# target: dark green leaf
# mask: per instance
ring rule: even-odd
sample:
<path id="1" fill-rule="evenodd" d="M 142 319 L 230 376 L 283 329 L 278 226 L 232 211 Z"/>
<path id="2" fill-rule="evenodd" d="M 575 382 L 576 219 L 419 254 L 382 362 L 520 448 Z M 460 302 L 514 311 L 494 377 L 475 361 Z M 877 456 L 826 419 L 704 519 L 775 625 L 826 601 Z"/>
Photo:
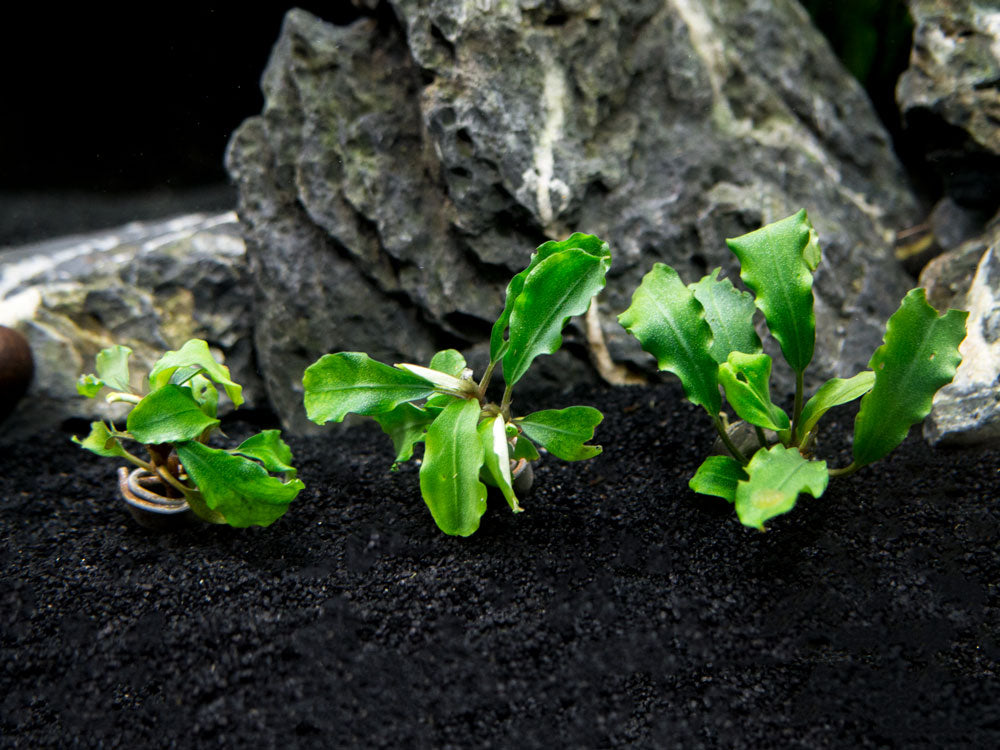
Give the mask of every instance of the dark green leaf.
<path id="1" fill-rule="evenodd" d="M 106 424 L 99 421 L 91 422 L 91 433 L 82 441 L 75 436 L 71 440 L 84 448 L 104 457 L 125 457 L 126 453 L 120 442 L 109 430 Z"/>
<path id="2" fill-rule="evenodd" d="M 875 378 L 875 373 L 871 371 L 864 371 L 848 379 L 832 378 L 822 385 L 806 403 L 801 414 L 800 425 L 797 429 L 797 439 L 802 439 L 811 432 L 818 422 L 829 409 L 849 402 L 861 397 L 872 388 Z"/>
<path id="3" fill-rule="evenodd" d="M 201 371 L 209 378 L 223 387 L 234 405 L 238 407 L 243 403 L 242 388 L 231 379 L 229 369 L 215 360 L 209 349 L 207 342 L 199 339 L 190 339 L 179 350 L 166 352 L 154 366 L 149 375 L 149 383 L 151 391 L 169 384 L 178 369 L 192 368 L 185 375 L 193 375 L 195 371 Z"/>
<path id="4" fill-rule="evenodd" d="M 584 444 L 593 438 L 595 428 L 603 419 L 601 412 L 595 408 L 584 406 L 575 406 L 559 410 L 545 410 L 535 412 L 517 420 L 524 434 L 554 455 L 564 460 L 571 461 L 584 460 L 600 454 L 602 447 Z"/>
<path id="5" fill-rule="evenodd" d="M 610 264 L 610 254 L 596 257 L 580 247 L 554 253 L 537 264 L 524 280 L 523 288 L 515 301 L 510 315 L 509 330 L 509 346 L 503 356 L 503 370 L 505 383 L 511 387 L 522 377 L 536 356 L 556 352 L 562 344 L 561 332 L 570 317 L 586 312 L 594 295 L 604 287 L 606 272 Z"/>
<path id="6" fill-rule="evenodd" d="M 819 262 L 819 247 L 804 209 L 794 215 L 737 238 L 727 240 L 727 244 L 741 262 L 741 277 L 746 285 L 754 294 L 757 307 L 764 313 L 769 329 L 779 344 L 786 360 L 795 372 L 802 373 L 812 359 L 815 340 L 815 323 L 812 288 L 813 280 L 811 270 Z"/>
<path id="7" fill-rule="evenodd" d="M 720 365 L 718 375 L 720 384 L 724 387 L 727 400 L 739 416 L 748 423 L 767 429 L 778 431 L 788 429 L 791 424 L 786 413 L 772 402 L 769 391 L 769 380 L 772 365 L 771 358 L 765 353 L 749 354 L 735 351 L 730 353 L 726 362 Z"/>
<path id="8" fill-rule="evenodd" d="M 720 497 L 730 502 L 735 502 L 737 487 L 739 481 L 748 479 L 748 476 L 739 462 L 734 458 L 727 456 L 709 456 L 703 462 L 689 482 L 689 486 L 692 490 L 701 494 Z"/>
<path id="9" fill-rule="evenodd" d="M 710 352 L 715 361 L 721 364 L 725 362 L 730 352 L 736 351 L 753 354 L 762 351 L 762 344 L 753 326 L 753 317 L 756 307 L 753 298 L 749 293 L 737 290 L 728 279 L 718 279 L 721 268 L 716 268 L 713 272 L 694 284 L 688 285 L 703 308 L 705 316 L 713 335 Z"/>
<path id="10" fill-rule="evenodd" d="M 492 362 L 497 362 L 504 355 L 507 345 L 506 334 L 514 304 L 522 292 L 525 280 L 535 267 L 551 255 L 555 253 L 574 248 L 580 248 L 596 257 L 610 257 L 610 251 L 607 244 L 595 236 L 578 233 L 574 233 L 564 241 L 549 241 L 538 247 L 531 257 L 528 266 L 512 278 L 507 288 L 504 309 L 494 325 L 491 335 L 490 356 Z"/>
<path id="11" fill-rule="evenodd" d="M 217 412 L 219 397 L 218 389 L 209 379 L 199 374 L 190 379 L 187 383 L 193 397 L 205 414 L 213 419 L 217 416 Z"/>
<path id="12" fill-rule="evenodd" d="M 638 339 L 644 350 L 656 357 L 659 369 L 671 372 L 679 377 L 687 397 L 691 402 L 702 406 L 713 416 L 719 413 L 722 404 L 718 388 L 718 364 L 710 353 L 712 334 L 703 309 L 691 289 L 684 285 L 676 271 L 666 264 L 658 263 L 645 276 L 633 295 L 630 307 L 618 317 L 619 323 Z"/>
<path id="13" fill-rule="evenodd" d="M 481 409 L 477 401 L 470 399 L 459 399 L 448 405 L 430 426 L 426 434 L 424 458 L 419 472 L 421 493 L 438 527 L 446 534 L 468 536 L 478 529 L 481 517 L 486 509 L 486 487 L 478 478 L 484 462 L 484 449 L 476 429 Z"/>
<path id="14" fill-rule="evenodd" d="M 146 444 L 158 444 L 197 439 L 208 429 L 218 425 L 220 421 L 206 415 L 192 396 L 189 389 L 174 385 L 167 385 L 145 396 L 131 411 L 127 418 L 127 429 L 137 441 Z"/>
<path id="15" fill-rule="evenodd" d="M 371 416 L 391 411 L 402 403 L 426 398 L 435 392 L 433 384 L 424 379 L 402 369 L 389 366 L 372 359 L 367 354 L 354 352 L 340 352 L 325 355 L 306 369 L 303 379 L 305 408 L 309 419 L 319 424 L 330 421 L 341 422 L 348 413 Z"/>
<path id="16" fill-rule="evenodd" d="M 535 461 L 539 459 L 540 455 L 534 445 L 526 435 L 518 435 L 512 448 L 510 458 L 516 461 L 522 459 L 529 461 Z"/>
<path id="17" fill-rule="evenodd" d="M 863 397 L 855 423 L 853 450 L 855 465 L 862 466 L 880 459 L 903 441 L 911 425 L 922 421 L 931 410 L 934 393 L 952 380 L 962 357 L 957 348 L 965 337 L 967 312 L 952 309 L 942 316 L 926 301 L 924 289 L 919 288 L 910 291 L 887 323 L 883 345 L 876 349 L 868 365 L 875 373 L 874 387 Z"/>
<path id="18" fill-rule="evenodd" d="M 418 407 L 410 403 L 403 403 L 391 411 L 372 416 L 384 431 L 392 440 L 396 454 L 394 465 L 411 460 L 413 453 L 414 445 L 424 439 L 425 432 L 436 416 L 440 413 L 440 409 L 429 410 Z M 453 396 L 448 398 L 453 401 Z"/>
<path id="19" fill-rule="evenodd" d="M 210 447 L 194 441 L 185 441 L 176 446 L 178 456 L 186 472 L 197 487 L 208 508 L 221 514 L 229 525 L 240 528 L 252 525 L 268 526 L 286 512 L 289 504 L 304 486 L 300 479 L 294 479 L 284 482 L 269 475 L 262 466 L 248 458 Z"/>
<path id="20" fill-rule="evenodd" d="M 281 438 L 279 429 L 269 429 L 252 436 L 239 445 L 233 452 L 255 459 L 261 462 L 268 472 L 283 473 L 289 480 L 297 475 L 297 471 L 292 465 L 293 456 L 290 448 Z"/>
<path id="21" fill-rule="evenodd" d="M 779 444 L 767 449 L 759 449 L 745 468 L 749 479 L 738 483 L 735 500 L 735 507 L 740 520 L 745 525 L 764 530 L 764 523 L 776 516 L 792 510 L 801 492 L 807 492 L 815 498 L 820 497 L 826 489 L 829 478 L 825 461 L 807 461 L 796 448 L 788 449 Z"/>

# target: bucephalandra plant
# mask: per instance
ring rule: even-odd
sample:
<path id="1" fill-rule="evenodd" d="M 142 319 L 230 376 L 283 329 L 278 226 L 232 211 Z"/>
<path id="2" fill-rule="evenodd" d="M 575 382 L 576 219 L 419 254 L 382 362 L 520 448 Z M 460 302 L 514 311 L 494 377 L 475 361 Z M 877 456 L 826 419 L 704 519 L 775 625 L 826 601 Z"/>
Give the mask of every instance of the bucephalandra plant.
<path id="1" fill-rule="evenodd" d="M 101 421 L 91 423 L 91 433 L 82 441 L 74 437 L 75 442 L 98 455 L 123 459 L 148 472 L 179 497 L 183 497 L 196 516 L 211 523 L 226 523 L 234 527 L 267 526 L 286 512 L 289 504 L 304 486 L 292 465 L 292 454 L 277 430 L 263 430 L 229 451 L 211 447 L 205 444 L 220 424 L 217 414 L 220 385 L 236 408 L 243 403 L 242 388 L 230 378 L 229 369 L 214 359 L 205 340 L 190 339 L 178 351 L 168 351 L 155 364 L 148 375 L 148 390 L 143 396 L 132 389 L 128 360 L 132 350 L 124 346 L 112 346 L 101 351 L 96 358 L 96 374 L 82 375 L 76 386 L 80 394 L 92 398 L 107 387 L 106 401 L 132 403 L 123 432 Z M 144 445 L 149 458 L 139 457 L 125 448 L 128 441 Z"/>
<path id="2" fill-rule="evenodd" d="M 555 353 L 562 344 L 561 330 L 572 316 L 586 313 L 593 297 L 603 288 L 612 257 L 608 245 L 595 236 L 577 233 L 562 241 L 545 242 L 531 257 L 529 265 L 512 279 L 507 288 L 505 307 L 490 333 L 490 363 L 478 383 L 460 353 L 452 349 L 437 352 L 426 367 L 413 364 L 385 365 L 358 351 L 326 354 L 304 371 L 304 402 L 308 417 L 319 424 L 342 421 L 348 413 L 373 417 L 394 442 L 397 463 L 409 460 L 418 441 L 426 443 L 419 475 L 421 494 L 439 528 L 447 534 L 468 536 L 477 530 L 486 507 L 487 482 L 498 488 L 514 512 L 522 511 L 515 489 L 517 474 L 540 456 L 535 444 L 567 462 L 586 459 L 601 453 L 600 446 L 586 445 L 604 416 L 595 408 L 582 406 L 540 411 L 516 418 L 511 411 L 512 390 L 538 355 Z M 491 403 L 485 394 L 498 365 L 506 385 L 500 404 Z"/>
<path id="3" fill-rule="evenodd" d="M 873 353 L 867 370 L 847 379 L 831 378 L 804 402 L 804 373 L 813 356 L 815 337 L 812 284 L 821 253 L 816 234 L 804 211 L 727 242 L 741 263 L 741 278 L 753 295 L 738 290 L 727 280 L 718 278 L 719 269 L 687 286 L 672 267 L 659 263 L 645 276 L 619 321 L 658 360 L 659 369 L 677 374 L 688 399 L 707 411 L 730 455 L 708 456 L 689 483 L 694 491 L 732 501 L 741 523 L 764 530 L 764 522 L 793 508 L 801 492 L 820 498 L 831 476 L 850 474 L 885 456 L 904 440 L 910 427 L 927 417 L 936 391 L 952 380 L 961 358 L 957 348 L 965 336 L 967 312 L 952 310 L 941 316 L 927 302 L 923 288 L 911 290 L 887 323 L 883 344 Z M 862 398 L 853 431 L 853 462 L 835 470 L 813 457 L 818 421 L 830 408 Z M 770 391 L 771 358 L 765 354 L 752 322 L 757 308 L 797 379 L 792 417 L 772 402 Z M 734 441 L 724 412 L 720 386 L 735 415 L 753 427 L 752 451 Z"/>

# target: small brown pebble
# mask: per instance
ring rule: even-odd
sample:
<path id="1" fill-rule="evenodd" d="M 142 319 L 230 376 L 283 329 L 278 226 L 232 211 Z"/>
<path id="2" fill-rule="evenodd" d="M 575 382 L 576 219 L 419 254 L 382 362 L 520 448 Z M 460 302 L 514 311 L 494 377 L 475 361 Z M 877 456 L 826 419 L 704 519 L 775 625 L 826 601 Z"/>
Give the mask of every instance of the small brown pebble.
<path id="1" fill-rule="evenodd" d="M 30 385 L 34 370 L 34 363 L 29 345 L 25 337 L 19 331 L 0 325 L 0 421 L 4 420 L 13 410 Z"/>

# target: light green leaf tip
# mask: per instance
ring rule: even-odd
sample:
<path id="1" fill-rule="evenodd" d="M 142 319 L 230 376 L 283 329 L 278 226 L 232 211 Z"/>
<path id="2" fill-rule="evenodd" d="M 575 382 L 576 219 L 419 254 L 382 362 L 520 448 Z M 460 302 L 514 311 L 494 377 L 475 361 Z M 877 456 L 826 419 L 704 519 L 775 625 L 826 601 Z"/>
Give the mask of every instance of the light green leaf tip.
<path id="1" fill-rule="evenodd" d="M 772 402 L 769 391 L 769 381 L 772 364 L 771 359 L 766 353 L 750 354 L 734 351 L 728 355 L 728 360 L 720 365 L 718 375 L 720 384 L 724 387 L 727 399 L 738 415 L 748 423 L 767 429 L 778 431 L 788 429 L 790 424 L 787 414 Z"/>
<path id="2" fill-rule="evenodd" d="M 833 407 L 847 403 L 861 397 L 871 389 L 875 380 L 875 373 L 871 371 L 864 371 L 848 379 L 832 378 L 822 385 L 806 403 L 802 411 L 796 439 L 801 440 L 813 430 L 820 419 Z"/>
<path id="3" fill-rule="evenodd" d="M 765 522 L 792 509 L 801 493 L 807 492 L 815 498 L 820 497 L 826 489 L 829 477 L 825 461 L 808 461 L 794 448 L 788 449 L 779 444 L 767 449 L 759 449 L 745 468 L 748 479 L 738 483 L 735 499 L 735 506 L 739 519 L 743 524 L 763 531 Z"/>
<path id="4" fill-rule="evenodd" d="M 82 441 L 74 435 L 71 440 L 84 448 L 102 457 L 125 457 L 126 453 L 119 441 L 111 432 L 105 423 L 99 421 L 91 422 L 91 433 Z"/>
<path id="5" fill-rule="evenodd" d="M 229 369 L 214 358 L 206 341 L 199 339 L 190 339 L 179 350 L 166 352 L 154 365 L 149 375 L 149 386 L 151 391 L 176 381 L 172 378 L 178 370 L 187 370 L 186 374 L 191 377 L 200 372 L 223 387 L 235 407 L 243 405 L 242 388 L 231 379 Z"/>
<path id="6" fill-rule="evenodd" d="M 855 423 L 853 450 L 855 466 L 860 467 L 882 458 L 904 440 L 911 426 L 923 420 L 931 410 L 934 393 L 952 380 L 962 359 L 958 348 L 966 334 L 967 311 L 950 310 L 942 316 L 926 301 L 925 290 L 918 288 L 907 293 L 898 309 L 887 322 L 883 345 L 876 349 L 868 365 L 874 372 L 874 385 L 863 398 Z"/>

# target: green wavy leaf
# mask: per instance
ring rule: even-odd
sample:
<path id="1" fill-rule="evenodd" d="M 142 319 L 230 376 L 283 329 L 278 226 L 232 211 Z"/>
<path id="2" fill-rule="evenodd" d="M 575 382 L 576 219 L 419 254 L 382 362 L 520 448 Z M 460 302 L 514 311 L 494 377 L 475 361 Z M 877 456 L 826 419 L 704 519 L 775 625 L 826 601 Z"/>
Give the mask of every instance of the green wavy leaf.
<path id="1" fill-rule="evenodd" d="M 711 356 L 720 364 L 726 361 L 730 353 L 736 351 L 752 354 L 762 351 L 762 344 L 753 326 L 753 316 L 756 309 L 753 297 L 749 293 L 737 290 L 728 279 L 718 279 L 721 268 L 717 268 L 696 283 L 688 285 L 701 305 L 713 336 L 710 348 Z"/>
<path id="2" fill-rule="evenodd" d="M 749 479 L 742 466 L 736 459 L 728 456 L 715 455 L 707 457 L 699 467 L 695 474 L 689 482 L 689 486 L 692 490 L 701 494 L 721 497 L 731 503 L 735 502 L 738 481 Z"/>
<path id="3" fill-rule="evenodd" d="M 819 244 L 805 210 L 737 238 L 725 240 L 740 262 L 742 280 L 754 294 L 757 307 L 763 312 L 769 329 L 777 341 L 788 364 L 798 373 L 802 373 L 813 357 L 815 340 L 815 320 L 813 307 L 812 272 L 820 260 Z"/>
<path id="4" fill-rule="evenodd" d="M 759 449 L 745 468 L 748 479 L 738 483 L 735 499 L 735 506 L 739 519 L 744 525 L 764 530 L 764 523 L 776 516 L 787 512 L 793 508 L 800 494 L 806 492 L 817 498 L 823 494 L 830 480 L 825 461 L 811 461 L 804 458 L 796 448 L 788 449 L 779 444 L 767 449 Z"/>
<path id="5" fill-rule="evenodd" d="M 252 436 L 243 442 L 231 452 L 252 458 L 261 462 L 267 471 L 284 474 L 287 479 L 295 478 L 297 471 L 292 465 L 293 456 L 290 448 L 281 438 L 280 430 L 270 428 Z"/>
<path id="6" fill-rule="evenodd" d="M 127 429 L 136 440 L 147 445 L 169 443 L 197 439 L 207 430 L 218 425 L 220 420 L 207 416 L 192 396 L 190 389 L 175 385 L 168 384 L 148 394 L 129 412 L 127 419 Z"/>
<path id="7" fill-rule="evenodd" d="M 825 413 L 833 407 L 847 403 L 861 397 L 872 388 L 875 378 L 875 373 L 871 371 L 864 371 L 848 379 L 832 378 L 822 385 L 806 403 L 802 411 L 799 425 L 797 429 L 797 440 L 801 440 L 810 433 Z"/>
<path id="8" fill-rule="evenodd" d="M 510 469 L 510 458 L 504 418 L 501 414 L 493 418 L 484 420 L 478 427 L 479 436 L 484 449 L 484 464 L 488 471 L 490 476 L 514 512 L 520 512 L 522 509 L 512 487 L 512 479 Z"/>
<path id="9" fill-rule="evenodd" d="M 99 421 L 91 422 L 91 431 L 87 437 L 81 440 L 74 435 L 71 440 L 84 448 L 102 457 L 125 457 L 127 454 L 116 436 L 112 434 L 105 423 Z"/>
<path id="10" fill-rule="evenodd" d="M 593 437 L 596 426 L 604 419 L 602 413 L 593 407 L 581 406 L 574 406 L 559 410 L 547 410 L 537 411 L 516 420 L 526 436 L 559 458 L 569 461 L 585 460 L 601 453 L 602 446 L 585 445 Z"/>
<path id="11" fill-rule="evenodd" d="M 883 345 L 876 349 L 868 365 L 875 373 L 873 387 L 862 399 L 860 409 L 855 421 L 853 452 L 855 465 L 860 467 L 882 458 L 904 440 L 911 426 L 923 420 L 931 410 L 934 393 L 952 380 L 962 357 L 957 348 L 966 335 L 967 311 L 951 310 L 940 316 L 926 300 L 925 291 L 918 287 L 907 294 L 898 309 L 887 322 Z"/>
<path id="12" fill-rule="evenodd" d="M 426 398 L 434 393 L 434 384 L 405 370 L 387 365 L 372 359 L 367 354 L 355 352 L 341 352 L 325 355 L 307 368 L 303 376 L 304 402 L 308 418 L 319 424 L 330 421 L 341 422 L 348 413 L 370 416 L 391 411 L 402 403 Z"/>
<path id="13" fill-rule="evenodd" d="M 239 407 L 243 403 L 242 388 L 231 379 L 229 369 L 214 359 L 206 341 L 199 339 L 190 339 L 179 350 L 166 352 L 154 365 L 149 374 L 149 386 L 152 391 L 171 383 L 176 383 L 175 374 L 182 370 L 182 380 L 187 380 L 200 372 L 223 387 L 235 407 Z"/>
<path id="14" fill-rule="evenodd" d="M 478 478 L 484 462 L 484 449 L 477 430 L 480 408 L 477 401 L 470 399 L 460 399 L 449 404 L 428 428 L 425 438 L 425 452 L 419 474 L 421 493 L 438 527 L 446 534 L 468 536 L 478 529 L 481 517 L 486 509 L 486 487 Z"/>
<path id="15" fill-rule="evenodd" d="M 619 323 L 639 341 L 643 349 L 656 357 L 659 369 L 673 373 L 679 377 L 687 397 L 691 402 L 701 406 L 714 417 L 721 409 L 721 398 L 718 388 L 718 364 L 710 352 L 712 333 L 703 309 L 691 289 L 684 285 L 676 271 L 666 264 L 657 263 L 644 277 L 633 295 L 630 307 L 618 316 Z"/>
<path id="16" fill-rule="evenodd" d="M 766 353 L 750 354 L 734 351 L 728 355 L 728 360 L 720 365 L 718 375 L 720 383 L 725 390 L 726 398 L 740 418 L 753 425 L 776 431 L 788 429 L 790 424 L 787 414 L 772 402 L 769 391 L 769 381 L 772 365 L 771 359 Z"/>

